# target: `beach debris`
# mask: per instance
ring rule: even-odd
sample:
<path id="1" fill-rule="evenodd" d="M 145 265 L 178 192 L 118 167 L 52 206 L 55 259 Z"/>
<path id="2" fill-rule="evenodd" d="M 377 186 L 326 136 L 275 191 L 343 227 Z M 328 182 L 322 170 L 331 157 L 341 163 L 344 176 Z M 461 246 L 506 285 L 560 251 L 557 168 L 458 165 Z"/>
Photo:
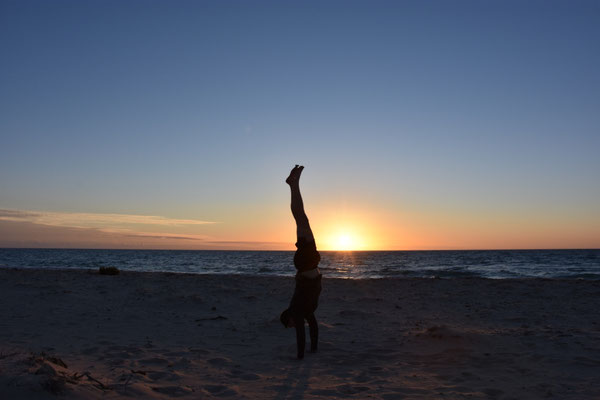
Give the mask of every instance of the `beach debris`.
<path id="1" fill-rule="evenodd" d="M 110 387 L 104 384 L 97 379 L 91 376 L 90 372 L 86 371 L 82 373 L 69 371 L 66 363 L 58 357 L 49 355 L 44 352 L 37 354 L 32 352 L 28 360 L 35 368 L 34 374 L 44 377 L 41 383 L 42 387 L 47 391 L 53 394 L 63 394 L 67 389 L 67 383 L 75 385 L 80 383 L 81 378 L 85 377 L 90 381 L 92 381 L 94 386 L 104 391 L 112 390 Z"/>
<path id="2" fill-rule="evenodd" d="M 111 390 L 111 388 L 107 386 L 95 378 L 91 376 L 90 372 L 86 371 L 81 375 L 87 377 L 88 379 L 89 380 L 95 383 L 98 388 L 105 391 Z"/>
<path id="3" fill-rule="evenodd" d="M 131 373 L 134 374 L 140 374 L 145 376 L 147 373 L 147 371 L 139 370 L 133 370 L 132 368 Z"/>
<path id="4" fill-rule="evenodd" d="M 43 353 L 33 353 L 29 356 L 28 361 L 33 367 L 28 371 L 40 377 L 39 383 L 44 390 L 55 395 L 64 394 L 68 389 L 67 384 L 78 385 L 80 378 L 85 375 L 69 371 L 66 363 L 60 358 Z"/>
<path id="5" fill-rule="evenodd" d="M 99 267 L 99 274 L 102 275 L 117 275 L 121 272 L 120 271 L 118 268 L 114 267 L 110 266 L 112 267 Z"/>
<path id="6" fill-rule="evenodd" d="M 44 352 L 42 352 L 38 354 L 34 353 L 33 352 L 29 358 L 29 361 L 33 364 L 42 364 L 46 361 L 64 368 L 68 368 L 67 364 L 61 359 L 57 357 L 49 355 Z"/>

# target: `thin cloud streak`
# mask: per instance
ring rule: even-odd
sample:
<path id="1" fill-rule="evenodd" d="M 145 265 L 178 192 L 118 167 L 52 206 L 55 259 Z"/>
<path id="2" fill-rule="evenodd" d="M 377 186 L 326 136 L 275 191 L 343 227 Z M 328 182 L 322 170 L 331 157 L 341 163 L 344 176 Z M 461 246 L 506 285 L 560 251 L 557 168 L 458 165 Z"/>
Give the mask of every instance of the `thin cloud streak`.
<path id="1" fill-rule="evenodd" d="M 222 244 L 230 245 L 234 245 L 238 244 L 245 245 L 269 245 L 288 246 L 289 248 L 289 243 L 287 242 L 264 241 L 227 241 L 223 240 L 221 241 L 206 241 L 207 244 L 209 244 L 224 245 Z"/>
<path id="2" fill-rule="evenodd" d="M 170 227 L 181 226 L 214 224 L 217 222 L 186 219 L 175 219 L 164 217 L 156 216 L 121 214 L 79 213 L 55 212 L 45 212 L 26 210 L 18 210 L 0 209 L 0 221 L 28 222 L 41 225 L 61 227 L 84 228 L 93 228 L 107 230 L 128 225 L 147 225 L 170 226 Z"/>
<path id="3" fill-rule="evenodd" d="M 135 231 L 115 228 L 107 229 L 66 227 L 37 224 L 21 219 L 19 221 L 5 220 L 0 219 L 0 248 L 83 248 L 116 249 L 207 250 L 289 250 L 289 243 L 250 241 L 234 241 L 220 240 L 209 235 L 193 234 L 182 234 L 170 232 Z M 12 215 L 13 219 L 16 215 L 13 211 Z"/>
<path id="4" fill-rule="evenodd" d="M 123 237 L 137 238 L 158 239 L 162 240 L 167 239 L 186 240 L 197 241 L 205 241 L 206 239 L 202 237 L 183 236 L 171 235 L 144 234 L 127 234 Z M 119 232 L 114 232 L 117 233 Z"/>

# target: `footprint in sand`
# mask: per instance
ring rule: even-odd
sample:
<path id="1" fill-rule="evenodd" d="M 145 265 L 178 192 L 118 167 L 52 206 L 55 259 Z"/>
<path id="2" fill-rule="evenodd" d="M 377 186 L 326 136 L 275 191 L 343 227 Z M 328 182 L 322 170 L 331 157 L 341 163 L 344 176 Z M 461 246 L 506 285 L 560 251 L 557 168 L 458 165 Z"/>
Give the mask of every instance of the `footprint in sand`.
<path id="1" fill-rule="evenodd" d="M 107 356 L 118 359 L 130 359 L 134 358 L 135 354 L 130 353 L 132 352 L 124 351 L 120 351 L 116 352 L 107 352 Z"/>
<path id="2" fill-rule="evenodd" d="M 197 355 L 206 355 L 210 352 L 204 349 L 193 348 L 189 348 L 189 352 L 193 353 Z"/>
<path id="3" fill-rule="evenodd" d="M 118 345 L 109 346 L 107 350 L 116 352 L 119 351 L 125 351 L 129 349 L 129 347 L 127 346 Z"/>
<path id="4" fill-rule="evenodd" d="M 367 313 L 357 310 L 343 310 L 338 313 L 338 314 L 343 317 L 348 318 L 366 318 L 371 316 L 371 314 Z"/>
<path id="5" fill-rule="evenodd" d="M 166 365 L 170 362 L 166 359 L 165 359 L 157 357 L 154 357 L 150 358 L 139 360 L 139 364 L 144 365 Z"/>
<path id="6" fill-rule="evenodd" d="M 253 373 L 248 373 L 246 374 L 240 375 L 240 378 L 244 380 L 250 381 L 251 380 L 258 380 L 262 378 L 258 375 Z"/>
<path id="7" fill-rule="evenodd" d="M 504 392 L 504 391 L 497 389 L 492 388 L 488 388 L 483 390 L 484 391 L 482 392 L 491 397 L 497 397 L 503 394 Z"/>
<path id="8" fill-rule="evenodd" d="M 98 347 L 89 347 L 91 348 L 82 349 L 81 352 L 82 354 L 87 355 L 91 355 L 96 353 L 99 349 Z"/>
<path id="9" fill-rule="evenodd" d="M 211 365 L 221 367 L 231 364 L 231 360 L 225 358 L 217 357 L 218 358 L 213 358 L 208 360 L 208 364 L 209 362 Z"/>
<path id="10" fill-rule="evenodd" d="M 174 397 L 184 396 L 190 394 L 194 392 L 193 389 L 187 387 L 175 386 L 158 386 L 156 387 L 152 387 L 152 390 L 159 393 L 168 395 Z"/>
<path id="11" fill-rule="evenodd" d="M 162 371 L 149 371 L 148 370 L 147 375 L 151 380 L 155 381 L 159 380 L 174 381 L 181 379 L 181 376 L 175 373 L 168 372 Z"/>
<path id="12" fill-rule="evenodd" d="M 204 385 L 203 389 L 212 394 L 217 396 L 222 397 L 236 396 L 238 393 L 234 390 L 224 385 Z"/>
<path id="13" fill-rule="evenodd" d="M 182 357 L 188 355 L 188 352 L 184 351 L 171 351 L 164 353 L 164 356 L 169 357 Z"/>
<path id="14" fill-rule="evenodd" d="M 366 391 L 370 390 L 370 388 L 365 386 L 355 386 L 348 384 L 344 384 L 336 387 L 336 390 L 343 395 L 352 395 Z"/>
<path id="15" fill-rule="evenodd" d="M 317 389 L 319 390 L 314 390 L 308 393 L 312 395 L 323 396 L 329 396 L 334 397 L 339 395 L 339 393 L 337 390 L 327 389 Z"/>
<path id="16" fill-rule="evenodd" d="M 180 369 L 189 367 L 192 363 L 189 359 L 185 357 L 181 357 L 176 361 L 169 365 L 175 369 Z"/>

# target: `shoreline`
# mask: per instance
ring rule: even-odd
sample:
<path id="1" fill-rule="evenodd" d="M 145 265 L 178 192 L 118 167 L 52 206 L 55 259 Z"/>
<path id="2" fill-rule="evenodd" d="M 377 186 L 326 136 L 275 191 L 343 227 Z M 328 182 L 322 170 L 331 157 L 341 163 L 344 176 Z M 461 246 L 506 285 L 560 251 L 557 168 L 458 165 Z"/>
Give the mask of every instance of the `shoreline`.
<path id="1" fill-rule="evenodd" d="M 600 278 L 593 279 L 578 277 L 569 278 L 565 277 L 497 277 L 467 276 L 463 275 L 454 277 L 442 276 L 435 275 L 429 276 L 408 276 L 402 277 L 398 276 L 380 277 L 357 277 L 349 276 L 345 278 L 326 276 L 327 269 L 323 267 L 319 267 L 323 272 L 323 279 L 330 280 L 349 281 L 389 281 L 422 280 L 426 281 L 433 280 L 455 281 L 468 280 L 501 281 L 513 281 L 517 282 L 522 281 L 563 281 L 568 282 L 583 281 L 596 282 L 600 283 Z M 157 274 L 191 276 L 210 276 L 230 278 L 240 277 L 264 279 L 276 278 L 293 279 L 296 274 L 284 275 L 279 275 L 267 273 L 262 274 L 242 273 L 189 272 L 183 271 L 153 271 L 127 270 L 119 269 L 119 276 L 125 275 L 148 274 Z M 85 273 L 91 275 L 99 275 L 98 269 L 88 268 L 71 267 L 67 268 L 63 267 L 52 268 L 28 267 L 0 266 L 0 271 L 5 270 L 20 271 L 49 272 L 72 273 Z"/>
<path id="2" fill-rule="evenodd" d="M 600 361 L 600 281 L 577 279 L 526 278 L 492 279 L 479 277 L 431 279 L 427 278 L 346 279 L 324 277 L 320 306 L 316 313 L 320 331 L 320 352 L 306 355 L 304 362 L 295 360 L 295 332 L 280 325 L 279 313 L 288 306 L 294 287 L 293 276 L 270 276 L 123 271 L 119 275 L 105 276 L 92 269 L 51 270 L 22 268 L 0 268 L 0 366 L 0 392 L 28 398 L 54 398 L 55 393 L 65 393 L 70 398 L 124 398 L 138 395 L 153 398 L 264 398 L 268 399 L 355 398 L 391 399 L 396 398 L 542 398 L 548 396 L 571 399 L 600 397 L 600 385 L 596 381 Z M 54 363 L 61 359 L 67 367 Z"/>
<path id="3" fill-rule="evenodd" d="M 556 250 L 552 251 L 536 250 L 531 251 L 459 251 L 371 252 L 322 252 L 320 267 L 326 276 L 357 279 L 422 277 L 427 278 L 448 278 L 481 277 L 496 279 L 546 278 L 561 279 L 579 279 L 600 280 L 600 250 Z M 124 271 L 197 273 L 202 274 L 276 276 L 293 276 L 295 272 L 292 263 L 292 252 L 247 251 L 243 252 L 221 251 L 161 251 L 59 250 L 31 249 L 27 250 L 0 250 L 0 268 L 16 268 L 89 269 L 112 266 Z"/>

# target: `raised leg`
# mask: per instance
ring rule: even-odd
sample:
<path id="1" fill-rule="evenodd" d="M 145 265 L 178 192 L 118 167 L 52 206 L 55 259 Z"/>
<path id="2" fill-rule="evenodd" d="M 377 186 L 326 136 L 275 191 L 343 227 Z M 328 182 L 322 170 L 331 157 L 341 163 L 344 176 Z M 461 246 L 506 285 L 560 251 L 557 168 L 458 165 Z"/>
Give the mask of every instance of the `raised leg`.
<path id="1" fill-rule="evenodd" d="M 304 167 L 296 165 L 292 170 L 285 182 L 289 184 L 291 191 L 291 210 L 297 226 L 297 235 L 298 239 L 303 238 L 308 242 L 314 241 L 314 237 L 309 224 L 309 221 L 304 210 L 303 202 L 299 186 L 299 182 L 300 176 Z"/>

